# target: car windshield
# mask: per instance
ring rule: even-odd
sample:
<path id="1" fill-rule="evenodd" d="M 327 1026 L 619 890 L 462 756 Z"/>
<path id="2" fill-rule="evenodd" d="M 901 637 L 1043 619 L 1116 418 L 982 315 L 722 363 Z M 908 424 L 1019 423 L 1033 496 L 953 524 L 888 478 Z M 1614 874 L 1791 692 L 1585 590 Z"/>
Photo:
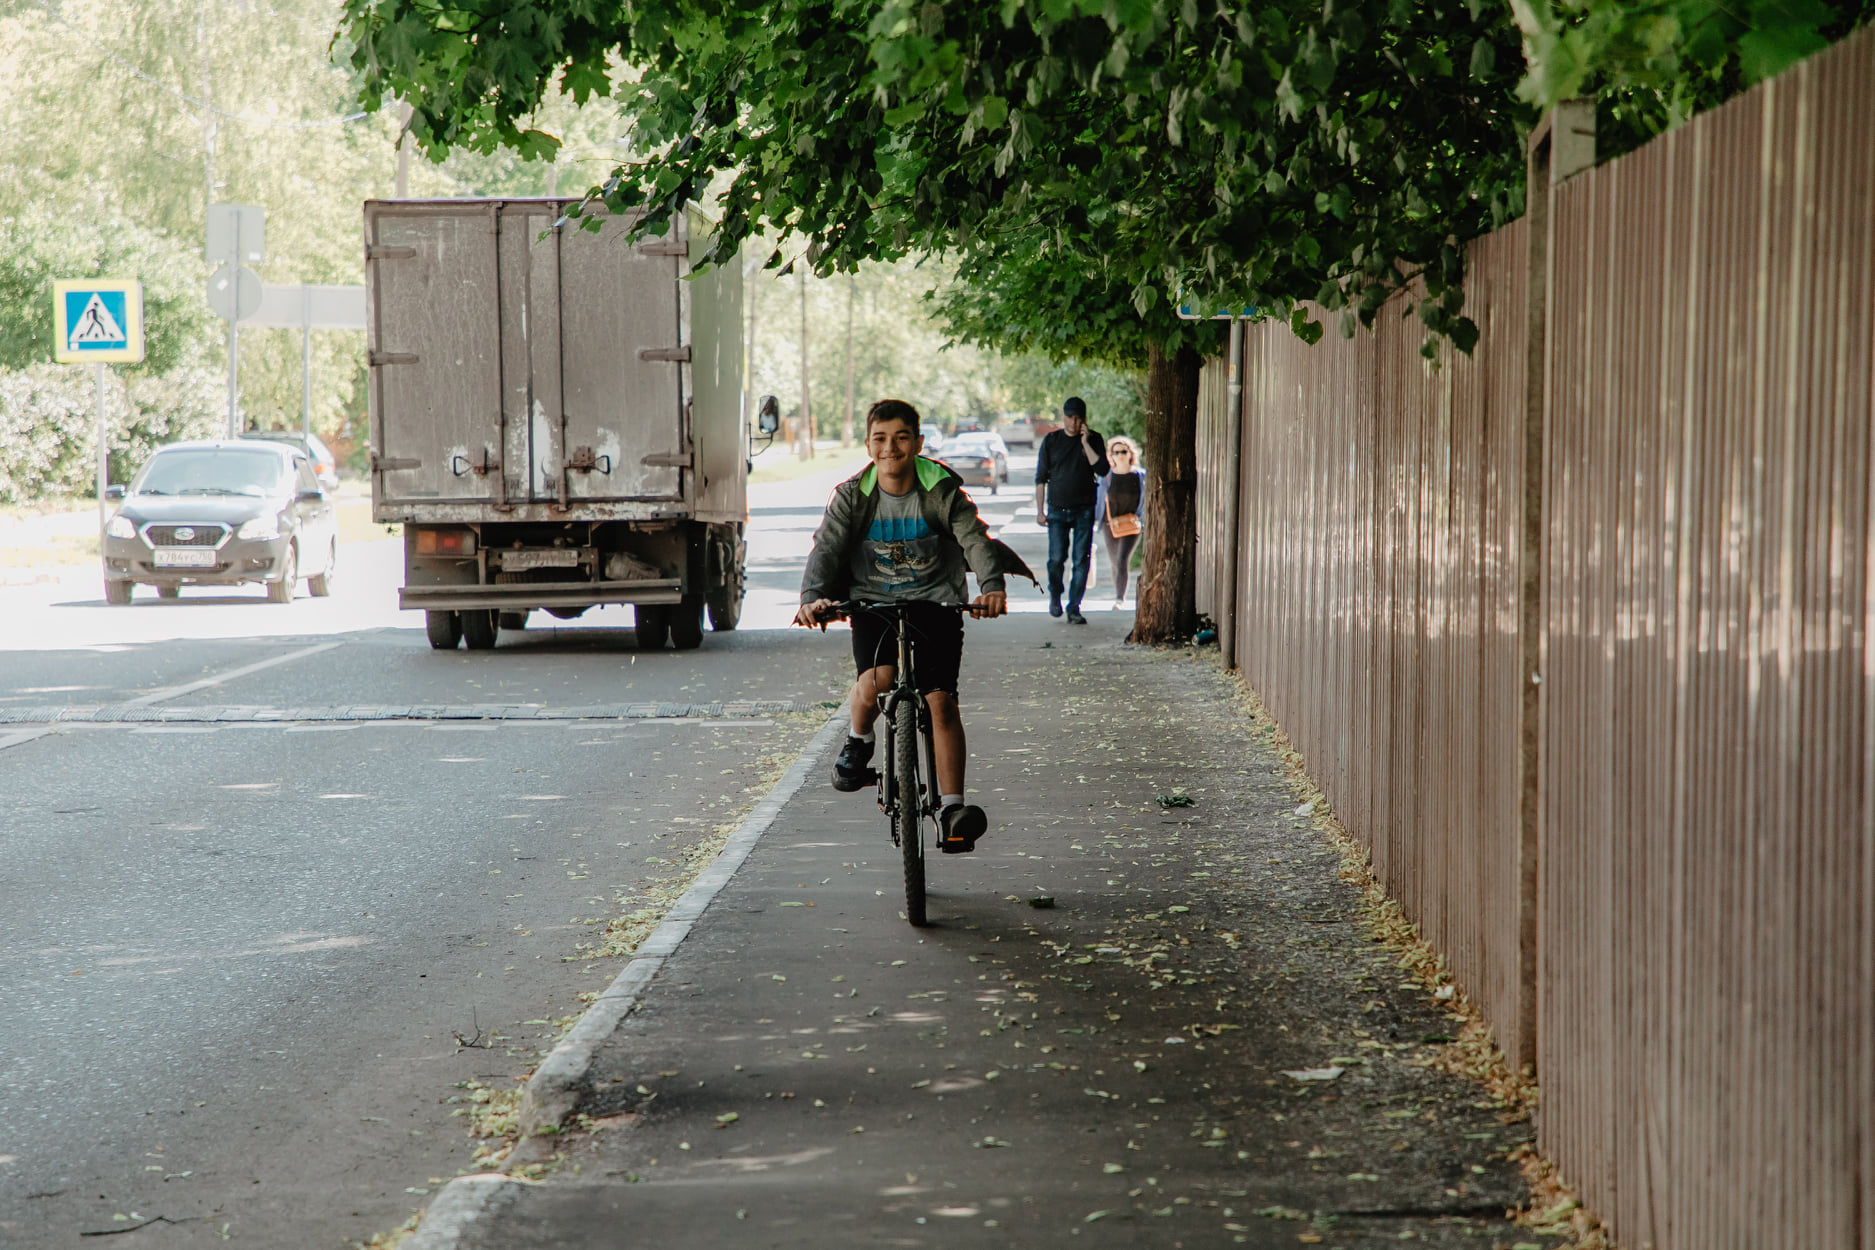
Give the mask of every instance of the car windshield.
<path id="1" fill-rule="evenodd" d="M 262 496 L 278 492 L 286 480 L 282 457 L 268 452 L 233 449 L 189 449 L 162 452 L 153 457 L 136 483 L 133 493 L 148 495 L 217 495 Z"/>

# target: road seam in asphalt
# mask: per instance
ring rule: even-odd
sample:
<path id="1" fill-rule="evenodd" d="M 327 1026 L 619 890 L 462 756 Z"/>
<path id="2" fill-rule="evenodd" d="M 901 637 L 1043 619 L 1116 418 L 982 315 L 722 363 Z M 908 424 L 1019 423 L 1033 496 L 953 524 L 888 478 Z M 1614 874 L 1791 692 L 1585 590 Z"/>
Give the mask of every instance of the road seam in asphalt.
<path id="1" fill-rule="evenodd" d="M 734 700 L 715 703 L 671 703 L 657 702 L 551 707 L 528 704 L 410 705 L 359 704 L 274 708 L 247 705 L 156 708 L 145 703 L 0 708 L 0 724 L 121 724 L 218 723 L 245 724 L 314 722 L 441 721 L 564 721 L 726 719 L 768 716 L 814 710 L 821 705 L 775 700 Z"/>
<path id="2" fill-rule="evenodd" d="M 531 1160 L 568 1119 L 590 1086 L 591 1067 L 598 1051 L 637 1004 L 664 965 L 734 874 L 848 723 L 843 707 L 809 741 L 792 765 L 740 823 L 716 857 L 669 910 L 660 924 L 638 947 L 636 953 L 537 1069 L 524 1088 L 519 1119 L 519 1139 L 506 1164 L 511 1167 Z M 511 1200 L 518 1187 L 529 1182 L 501 1173 L 485 1173 L 451 1179 L 432 1204 L 403 1250 L 454 1250 L 469 1227 Z"/>
<path id="3" fill-rule="evenodd" d="M 220 674 L 174 687 L 154 691 L 127 701 L 123 706 L 132 707 L 148 706 L 221 684 L 255 672 L 334 649 L 345 644 L 338 642 L 327 642 L 236 668 Z"/>

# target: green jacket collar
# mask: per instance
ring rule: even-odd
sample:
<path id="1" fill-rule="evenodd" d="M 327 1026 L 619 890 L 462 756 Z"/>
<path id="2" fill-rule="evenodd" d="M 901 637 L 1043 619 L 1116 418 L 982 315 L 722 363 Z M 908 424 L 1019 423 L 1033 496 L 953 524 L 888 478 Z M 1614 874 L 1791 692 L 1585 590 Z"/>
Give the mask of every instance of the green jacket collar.
<path id="1" fill-rule="evenodd" d="M 928 492 L 944 479 L 947 472 L 945 466 L 923 457 L 916 457 L 915 468 L 921 489 Z M 876 465 L 868 465 L 861 475 L 859 481 L 859 489 L 862 495 L 871 496 L 877 483 L 877 474 Z"/>

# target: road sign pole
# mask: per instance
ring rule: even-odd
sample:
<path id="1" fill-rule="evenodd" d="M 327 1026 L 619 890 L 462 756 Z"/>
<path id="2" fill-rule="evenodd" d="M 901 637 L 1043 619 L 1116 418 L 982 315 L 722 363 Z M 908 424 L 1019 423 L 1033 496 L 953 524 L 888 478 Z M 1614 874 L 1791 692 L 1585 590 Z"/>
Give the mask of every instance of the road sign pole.
<path id="1" fill-rule="evenodd" d="M 108 507 L 107 490 L 109 483 L 108 458 L 108 444 L 105 403 L 107 366 L 100 361 L 95 367 L 96 443 L 96 483 L 99 519 L 100 554 L 102 554 L 106 527 L 108 523 L 107 511 Z"/>
<path id="2" fill-rule="evenodd" d="M 239 436 L 238 419 L 238 324 L 239 316 L 238 311 L 228 319 L 228 412 L 227 435 L 231 440 Z M 233 266 L 235 270 L 237 309 L 239 289 L 239 269 L 245 261 L 241 246 L 241 213 L 235 212 L 231 216 Z"/>
<path id="3" fill-rule="evenodd" d="M 312 290 L 310 285 L 302 284 L 301 291 L 302 329 L 302 401 L 303 433 L 310 436 L 311 407 L 310 392 L 310 332 L 312 320 Z"/>

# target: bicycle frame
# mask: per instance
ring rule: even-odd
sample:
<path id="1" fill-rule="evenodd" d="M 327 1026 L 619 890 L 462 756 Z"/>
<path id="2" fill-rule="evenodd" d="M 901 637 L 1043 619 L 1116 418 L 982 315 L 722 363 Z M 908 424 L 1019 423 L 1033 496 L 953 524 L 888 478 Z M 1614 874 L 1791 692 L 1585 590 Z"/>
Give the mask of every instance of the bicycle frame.
<path id="1" fill-rule="evenodd" d="M 898 839 L 896 830 L 907 827 L 914 832 L 920 828 L 923 818 L 937 816 L 940 798 L 937 792 L 934 735 L 928 704 L 917 692 L 907 625 L 902 615 L 894 620 L 897 650 L 894 684 L 882 701 L 882 716 L 885 726 L 880 806 L 893 821 L 895 845 Z M 920 810 L 901 823 L 895 773 L 895 711 L 902 700 L 910 700 L 915 710 L 917 731 L 923 744 L 924 776 L 919 780 Z"/>

